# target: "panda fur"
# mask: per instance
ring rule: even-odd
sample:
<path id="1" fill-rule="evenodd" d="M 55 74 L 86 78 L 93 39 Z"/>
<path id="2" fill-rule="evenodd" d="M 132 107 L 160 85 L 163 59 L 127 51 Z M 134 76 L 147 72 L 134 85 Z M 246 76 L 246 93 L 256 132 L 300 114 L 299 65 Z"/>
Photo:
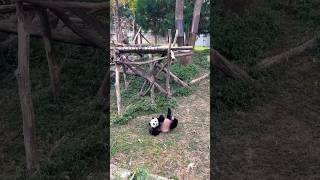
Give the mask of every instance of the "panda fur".
<path id="1" fill-rule="evenodd" d="M 172 116 L 171 110 L 172 109 L 168 108 L 168 111 L 166 119 L 163 115 L 161 115 L 157 118 L 152 118 L 150 122 L 149 121 L 150 130 L 149 128 L 149 133 L 154 136 L 156 136 L 160 134 L 162 132 L 168 132 L 173 129 L 177 127 L 178 123 L 178 120 Z"/>

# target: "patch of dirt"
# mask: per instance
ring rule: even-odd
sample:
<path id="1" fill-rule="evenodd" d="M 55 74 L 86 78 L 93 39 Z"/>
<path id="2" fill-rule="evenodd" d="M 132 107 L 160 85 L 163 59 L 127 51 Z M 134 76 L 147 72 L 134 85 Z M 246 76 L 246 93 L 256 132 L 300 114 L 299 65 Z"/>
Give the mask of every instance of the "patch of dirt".
<path id="1" fill-rule="evenodd" d="M 150 173 L 171 178 L 188 179 L 192 180 L 203 179 L 209 179 L 210 165 L 209 166 L 210 158 L 210 109 L 209 80 L 204 80 L 197 84 L 198 88 L 193 94 L 178 101 L 177 107 L 172 109 L 174 117 L 178 119 L 179 123 L 176 129 L 168 133 L 162 133 L 155 137 L 151 136 L 148 131 L 148 123 L 152 116 L 157 116 L 160 114 L 156 114 L 139 117 L 129 121 L 127 125 L 115 125 L 111 127 L 111 148 L 112 156 L 111 163 L 124 168 L 133 170 L 140 166 L 144 166 Z"/>
<path id="2" fill-rule="evenodd" d="M 220 179 L 320 179 L 320 81 L 320 58 L 312 55 L 312 52 L 307 52 L 302 55 L 294 58 L 273 69 L 275 76 L 274 80 L 265 84 L 261 84 L 261 90 L 265 97 L 257 105 L 246 111 L 236 111 L 232 113 L 231 117 L 227 119 L 224 126 L 218 127 L 217 141 L 215 148 L 216 152 L 219 156 L 215 157 L 215 170 L 216 176 Z"/>

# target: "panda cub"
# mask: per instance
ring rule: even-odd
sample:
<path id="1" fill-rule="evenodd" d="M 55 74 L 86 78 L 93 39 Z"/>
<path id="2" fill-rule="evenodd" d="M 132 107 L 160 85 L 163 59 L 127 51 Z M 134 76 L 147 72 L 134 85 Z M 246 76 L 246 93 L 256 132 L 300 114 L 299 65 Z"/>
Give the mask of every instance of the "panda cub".
<path id="1" fill-rule="evenodd" d="M 149 131 L 150 134 L 156 136 L 160 134 L 162 132 L 168 132 L 173 129 L 177 127 L 178 123 L 178 120 L 172 116 L 171 110 L 172 109 L 168 108 L 168 111 L 166 119 L 163 115 L 161 115 L 157 118 L 152 118 L 150 122 L 149 123 L 150 128 Z"/>

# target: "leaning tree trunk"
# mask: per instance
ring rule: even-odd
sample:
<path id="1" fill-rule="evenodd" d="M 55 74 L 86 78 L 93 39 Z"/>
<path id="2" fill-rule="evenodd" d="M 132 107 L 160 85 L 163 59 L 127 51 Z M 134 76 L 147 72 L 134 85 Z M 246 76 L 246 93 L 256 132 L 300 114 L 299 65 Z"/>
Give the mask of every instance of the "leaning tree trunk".
<path id="1" fill-rule="evenodd" d="M 204 0 L 196 0 L 195 2 L 192 21 L 191 28 L 191 30 L 189 36 L 187 40 L 188 40 L 188 45 L 190 46 L 194 46 L 196 40 L 196 36 L 198 32 L 199 23 L 200 19 L 200 14 L 203 1 Z M 192 63 L 192 56 L 187 56 L 181 59 L 181 63 L 182 65 L 186 65 Z"/>

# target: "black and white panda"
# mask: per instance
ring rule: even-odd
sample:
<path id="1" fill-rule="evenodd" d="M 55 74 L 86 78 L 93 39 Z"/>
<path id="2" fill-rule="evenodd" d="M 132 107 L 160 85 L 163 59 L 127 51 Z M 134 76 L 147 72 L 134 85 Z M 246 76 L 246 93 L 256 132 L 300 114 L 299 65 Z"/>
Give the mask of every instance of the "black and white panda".
<path id="1" fill-rule="evenodd" d="M 149 123 L 150 128 L 149 131 L 150 134 L 156 136 L 160 134 L 162 132 L 168 132 L 173 129 L 177 127 L 178 123 L 178 120 L 172 116 L 171 110 L 172 109 L 168 108 L 168 111 L 166 119 L 163 115 L 161 115 L 157 118 L 155 118 L 153 117 Z"/>

